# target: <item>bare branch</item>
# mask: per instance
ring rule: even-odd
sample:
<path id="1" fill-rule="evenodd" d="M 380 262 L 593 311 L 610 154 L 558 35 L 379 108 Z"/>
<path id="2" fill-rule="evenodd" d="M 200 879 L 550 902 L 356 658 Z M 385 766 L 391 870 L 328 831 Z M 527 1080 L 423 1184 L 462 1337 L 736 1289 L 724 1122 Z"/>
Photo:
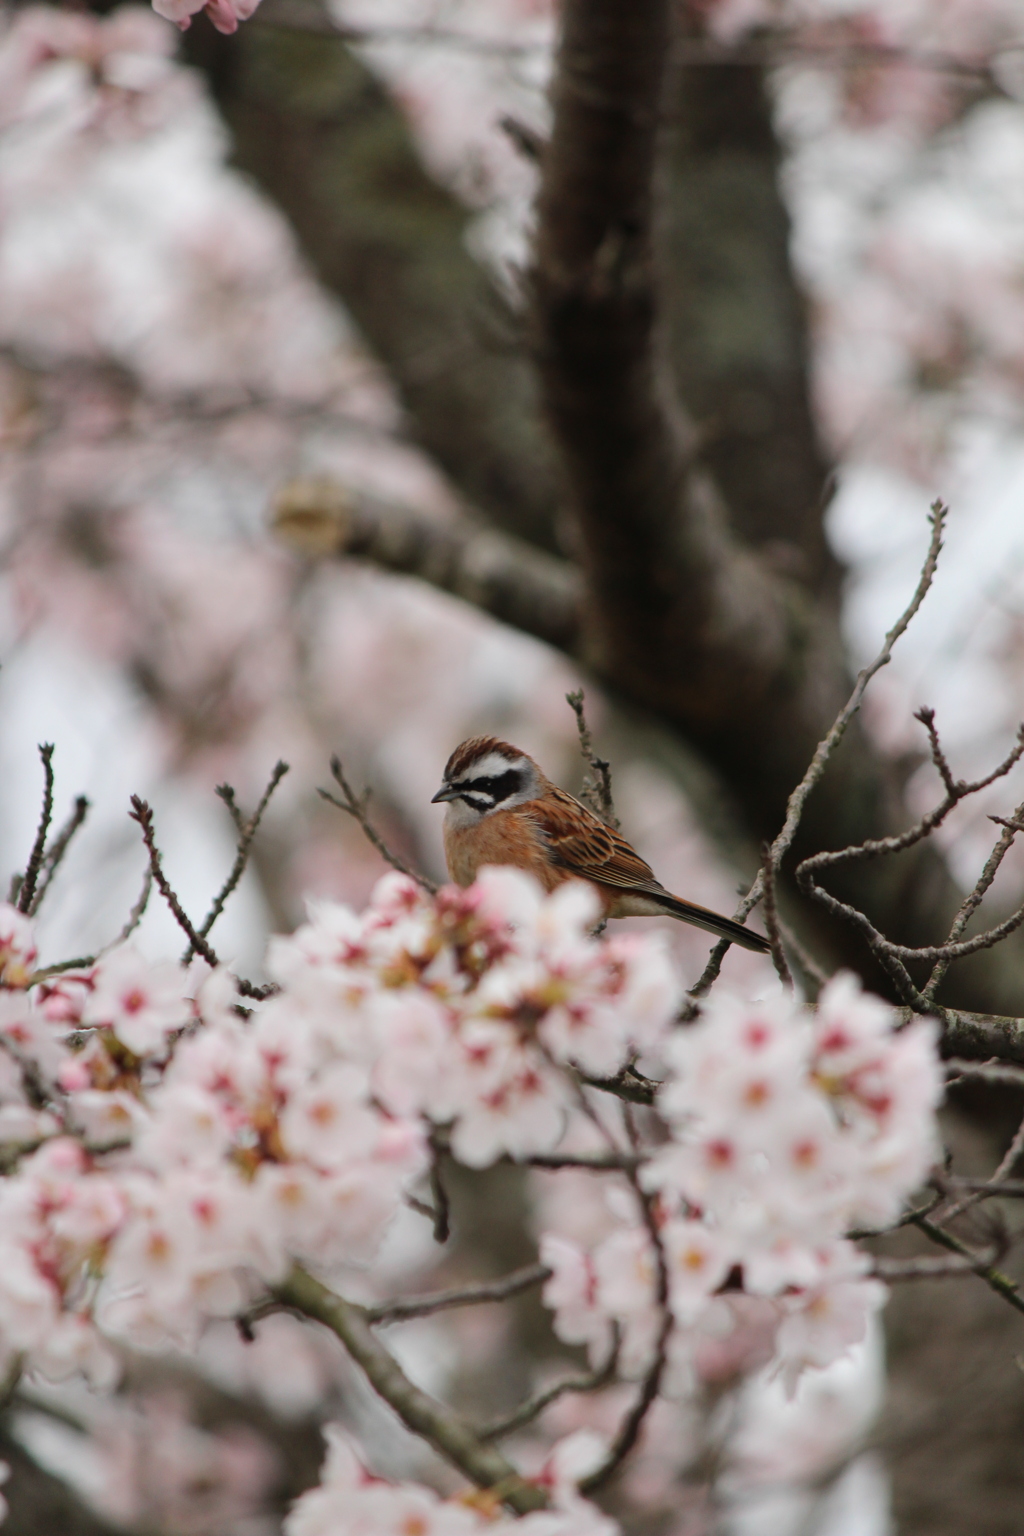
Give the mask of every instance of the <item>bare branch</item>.
<path id="1" fill-rule="evenodd" d="M 983 1197 L 1016 1198 L 1024 1198 L 1024 1180 L 1001 1178 L 997 1174 L 991 1179 L 984 1179 L 959 1176 L 951 1181 L 957 1186 L 974 1191 Z M 1012 1149 L 1019 1157 L 1021 1149 L 1015 1136 Z"/>
<path id="2" fill-rule="evenodd" d="M 882 647 L 873 661 L 859 672 L 851 695 L 830 729 L 818 746 L 803 778 L 789 797 L 784 824 L 772 845 L 772 859 L 777 869 L 793 842 L 808 796 L 820 779 L 829 760 L 861 705 L 869 682 L 891 659 L 893 647 L 905 632 L 918 611 L 934 580 L 948 509 L 941 501 L 935 500 L 930 509 L 931 538 L 916 588 L 906 608 L 886 635 Z"/>
<path id="3" fill-rule="evenodd" d="M 206 938 L 199 934 L 185 912 L 176 893 L 164 873 L 161 854 L 156 844 L 152 808 L 140 796 L 133 795 L 129 814 L 140 826 L 149 858 L 149 865 L 152 877 L 176 920 L 189 940 L 191 949 L 215 968 L 221 963 Z M 259 1000 L 273 994 L 276 989 L 273 985 L 258 986 L 244 978 L 235 977 L 236 986 L 242 995 Z"/>
<path id="4" fill-rule="evenodd" d="M 699 999 L 706 995 L 720 974 L 722 962 L 731 944 L 730 939 L 722 938 L 713 947 L 702 975 L 687 994 L 690 1000 L 679 1015 L 679 1023 L 690 1023 L 699 1013 Z M 747 894 L 742 899 L 733 914 L 734 921 L 743 922 L 762 898 L 764 889 L 764 872 L 760 869 Z"/>
<path id="5" fill-rule="evenodd" d="M 658 1395 L 667 1360 L 668 1343 L 674 1326 L 674 1316 L 669 1305 L 669 1281 L 667 1260 L 655 1211 L 654 1199 L 641 1189 L 637 1176 L 633 1171 L 630 1178 L 655 1254 L 656 1268 L 655 1301 L 660 1313 L 660 1324 L 650 1365 L 643 1379 L 635 1401 L 625 1416 L 602 1464 L 579 1483 L 580 1492 L 588 1496 L 604 1487 L 615 1475 L 637 1442 L 647 1415 Z M 632 1122 L 627 1111 L 627 1127 Z"/>
<path id="6" fill-rule="evenodd" d="M 91 804 L 83 794 L 75 798 L 71 813 L 45 852 L 42 875 L 27 914 L 33 916 L 37 913 L 42 902 L 75 834 L 84 822 Z"/>
<path id="7" fill-rule="evenodd" d="M 413 1384 L 374 1334 L 365 1309 L 336 1295 L 302 1269 L 296 1266 L 287 1280 L 274 1291 L 278 1303 L 324 1325 L 336 1335 L 365 1374 L 372 1387 L 387 1402 L 409 1430 L 423 1438 L 477 1486 L 488 1491 L 518 1515 L 545 1507 L 548 1498 L 541 1488 L 522 1477 L 499 1451 L 483 1443 L 461 1416 L 441 1404 Z"/>
<path id="8" fill-rule="evenodd" d="M 566 695 L 566 700 L 575 714 L 581 754 L 590 771 L 584 779 L 580 799 L 607 824 L 618 830 L 621 824 L 615 813 L 611 784 L 611 769 L 608 761 L 596 755 L 584 711 L 584 689 L 580 688 Z"/>
<path id="9" fill-rule="evenodd" d="M 1017 1310 L 1024 1313 L 1024 1299 L 1020 1294 L 1018 1284 L 1005 1274 L 991 1266 L 980 1266 L 974 1271 L 995 1291 Z M 974 1261 L 977 1257 L 961 1240 L 923 1216 L 917 1216 L 914 1222 L 931 1240 L 953 1252 Z"/>
<path id="10" fill-rule="evenodd" d="M 969 920 L 989 889 L 1004 858 L 1012 845 L 1018 831 L 1022 830 L 1019 812 L 1008 821 L 997 817 L 990 818 L 1002 826 L 1003 830 L 986 862 L 975 886 L 964 899 L 956 915 L 948 936 L 947 943 L 957 942 L 964 931 Z M 937 960 L 922 994 L 928 1001 L 933 998 L 951 963 L 949 958 Z"/>
<path id="11" fill-rule="evenodd" d="M 226 880 L 198 931 L 199 937 L 207 937 L 221 913 L 227 900 L 237 887 L 247 866 L 254 838 L 265 810 L 275 790 L 289 769 L 289 764 L 280 759 L 275 766 L 260 801 L 249 820 L 243 820 L 234 798 L 234 792 L 229 784 L 218 786 L 216 792 L 228 807 L 239 834 L 235 861 Z M 182 959 L 182 965 L 188 965 L 193 957 L 194 947 L 190 944 Z"/>
<path id="12" fill-rule="evenodd" d="M 967 1061 L 954 1058 L 945 1062 L 948 1083 L 969 1078 L 1005 1083 L 1024 1088 L 1024 1067 L 1009 1066 L 992 1060 L 981 1062 Z"/>
<path id="13" fill-rule="evenodd" d="M 990 1268 L 989 1257 L 983 1256 L 974 1259 L 964 1256 L 956 1256 L 945 1259 L 936 1257 L 922 1257 L 903 1260 L 883 1257 L 875 1258 L 870 1274 L 889 1283 L 924 1279 L 947 1278 L 961 1278 L 969 1274 L 982 1274 Z"/>
<path id="14" fill-rule="evenodd" d="M 908 1225 L 914 1224 L 920 1216 L 929 1216 L 943 1201 L 944 1195 L 941 1189 L 936 1191 L 924 1205 L 904 1212 L 898 1219 L 886 1227 L 879 1229 L 872 1228 L 852 1229 L 845 1234 L 850 1241 L 859 1241 L 886 1236 Z"/>
<path id="15" fill-rule="evenodd" d="M 125 923 L 117 937 L 108 948 L 112 948 L 126 941 L 138 927 L 147 909 L 152 890 L 153 882 L 152 869 L 147 867 L 143 879 L 142 887 L 138 898 L 132 908 Z"/>
<path id="16" fill-rule="evenodd" d="M 49 965 L 34 973 L 32 980 L 33 984 L 45 980 L 49 977 L 75 970 L 85 970 L 95 965 L 100 957 L 128 939 L 138 926 L 148 905 L 153 883 L 151 870 L 147 865 L 140 894 L 131 910 L 125 923 L 118 935 L 94 955 L 79 957 Z"/>
<path id="17" fill-rule="evenodd" d="M 628 1103 L 652 1105 L 660 1083 L 645 1077 L 632 1066 L 626 1066 L 614 1078 L 600 1078 L 583 1075 L 581 1080 L 591 1087 L 610 1093 Z"/>
<path id="18" fill-rule="evenodd" d="M 792 988 L 792 977 L 786 958 L 776 904 L 776 884 L 777 866 L 773 859 L 770 845 L 766 843 L 763 847 L 762 857 L 764 918 L 766 929 L 771 946 L 772 959 L 778 976 L 784 986 Z"/>
<path id="19" fill-rule="evenodd" d="M 956 1009 L 934 1007 L 933 1011 L 943 1019 L 943 1047 L 959 1056 L 988 1060 L 994 1057 L 1004 1061 L 1024 1063 L 1024 1019 L 1010 1016 L 977 1013 Z M 907 1009 L 903 1018 L 908 1019 L 915 1010 Z"/>
<path id="20" fill-rule="evenodd" d="M 450 1202 L 446 1186 L 441 1173 L 440 1162 L 445 1149 L 435 1130 L 430 1134 L 431 1160 L 429 1170 L 429 1181 L 431 1196 L 433 1203 L 431 1214 L 433 1225 L 433 1239 L 440 1244 L 446 1243 L 450 1235 Z"/>
<path id="21" fill-rule="evenodd" d="M 503 1301 L 545 1282 L 551 1277 L 553 1272 L 544 1264 L 534 1263 L 497 1280 L 478 1283 L 391 1301 L 364 1308 L 367 1321 L 373 1324 L 383 1324 L 413 1319 L 458 1307 Z"/>
<path id="22" fill-rule="evenodd" d="M 385 503 L 324 479 L 292 481 L 279 492 L 274 509 L 274 527 L 279 536 L 305 555 L 361 557 L 393 572 L 419 577 L 503 622 L 571 654 L 578 649 L 580 631 L 581 576 L 572 565 L 506 534 L 462 518 L 443 522 L 408 507 Z"/>
<path id="23" fill-rule="evenodd" d="M 828 973 L 816 962 L 790 926 L 779 915 L 777 919 L 781 936 L 794 956 L 800 969 L 808 980 L 819 990 L 825 986 L 830 978 Z"/>
<path id="24" fill-rule="evenodd" d="M 54 777 L 52 763 L 54 744 L 42 744 L 38 748 L 44 771 L 44 788 L 42 808 L 35 840 L 24 875 L 13 877 L 9 901 L 17 906 L 18 911 L 27 914 L 31 910 L 43 861 L 47 837 L 52 816 Z"/>
<path id="25" fill-rule="evenodd" d="M 319 787 L 318 793 L 324 800 L 342 810 L 358 822 L 368 840 L 386 862 L 399 872 L 414 880 L 420 887 L 432 894 L 436 894 L 439 886 L 415 870 L 397 855 L 393 853 L 370 822 L 367 812 L 370 790 L 365 790 L 362 796 L 357 796 L 345 776 L 340 758 L 334 754 L 330 764 L 332 775 L 340 787 L 344 798 L 340 800 L 329 791 Z"/>
<path id="26" fill-rule="evenodd" d="M 148 855 L 151 875 L 174 917 L 189 939 L 192 949 L 216 969 L 220 962 L 214 950 L 197 931 L 182 907 L 180 901 L 164 873 L 161 854 L 156 844 L 152 808 L 140 797 L 134 794 L 131 798 L 132 809 L 129 814 L 140 826 Z"/>
<path id="27" fill-rule="evenodd" d="M 1024 830 L 1024 804 L 1004 826 L 1004 830 L 973 892 L 962 902 L 946 943 L 937 946 L 904 946 L 887 939 L 862 911 L 828 893 L 814 877 L 822 869 L 904 850 L 930 836 L 960 801 L 977 793 L 1010 772 L 1024 753 L 1024 725 L 1019 729 L 1016 742 L 1007 756 L 987 776 L 975 781 L 954 780 L 936 731 L 933 710 L 920 710 L 917 715 L 928 731 L 932 757 L 946 790 L 941 802 L 904 832 L 883 838 L 869 839 L 842 849 L 822 852 L 802 860 L 796 871 L 797 883 L 803 891 L 836 916 L 859 928 L 871 949 L 893 979 L 902 998 L 917 1012 L 926 1013 L 931 1009 L 935 990 L 950 962 L 998 944 L 1024 922 L 1024 906 L 996 927 L 965 941 L 958 938 L 987 891 L 1016 831 Z M 938 960 L 925 991 L 919 991 L 905 966 L 904 960 Z"/>
<path id="28" fill-rule="evenodd" d="M 613 1322 L 611 1346 L 606 1360 L 592 1371 L 583 1375 L 565 1378 L 541 1391 L 507 1416 L 487 1426 L 480 1431 L 480 1438 L 485 1441 L 497 1440 L 517 1431 L 533 1421 L 550 1405 L 568 1393 L 589 1393 L 600 1389 L 613 1380 L 616 1372 L 621 1343 L 621 1332 L 618 1324 Z"/>

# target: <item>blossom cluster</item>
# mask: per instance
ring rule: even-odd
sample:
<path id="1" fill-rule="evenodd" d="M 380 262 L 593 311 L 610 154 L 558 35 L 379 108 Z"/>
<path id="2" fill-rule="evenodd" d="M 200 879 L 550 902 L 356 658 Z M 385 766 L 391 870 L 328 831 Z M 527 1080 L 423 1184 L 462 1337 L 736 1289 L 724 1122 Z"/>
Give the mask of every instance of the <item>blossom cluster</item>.
<path id="1" fill-rule="evenodd" d="M 301 1262 L 344 1287 L 346 1272 L 371 1264 L 386 1229 L 441 1145 L 473 1169 L 503 1158 L 574 1159 L 598 1142 L 608 1174 L 608 1231 L 588 1247 L 555 1230 L 542 1235 L 540 1255 L 552 1272 L 543 1293 L 561 1337 L 615 1363 L 619 1379 L 640 1378 L 668 1350 L 662 1392 L 685 1399 L 695 1376 L 742 1374 L 773 1360 L 791 1383 L 808 1366 L 829 1364 L 858 1340 L 884 1293 L 846 1233 L 853 1225 L 890 1223 L 935 1156 L 934 1110 L 942 1087 L 930 1023 L 898 1029 L 893 1011 L 843 976 L 827 986 L 815 1011 L 784 995 L 754 1003 L 722 993 L 689 1028 L 674 1028 L 683 992 L 657 935 L 593 936 L 599 907 L 591 890 L 571 883 L 546 896 L 528 876 L 508 868 L 485 870 L 473 887 L 427 894 L 405 875 L 385 876 L 363 914 L 331 902 L 312 903 L 308 923 L 268 948 L 272 995 L 244 1002 L 227 970 L 148 961 L 126 943 L 79 970 L 40 971 L 32 922 L 9 906 L 0 908 L 0 1242 L 0 1370 L 21 1366 L 57 1380 L 82 1371 L 101 1385 L 116 1376 L 116 1347 L 194 1346 L 210 1320 L 236 1317 Z M 495 1511 L 372 1479 L 335 1435 L 323 1484 L 295 1505 L 288 1536 L 415 1528 L 431 1536 L 471 1536 Z M 574 1493 L 582 1442 L 566 1442 L 541 1477 L 552 1507 L 529 1517 L 535 1536 L 609 1536 L 614 1528 Z M 638 1060 L 662 1078 L 649 1135 L 596 1085 Z"/>
<path id="2" fill-rule="evenodd" d="M 551 1507 L 514 1520 L 502 1518 L 496 1500 L 487 1494 L 444 1500 L 423 1484 L 391 1484 L 369 1475 L 344 1432 L 336 1426 L 327 1427 L 328 1452 L 319 1486 L 300 1497 L 285 1523 L 285 1536 L 384 1536 L 489 1536 L 514 1531 L 517 1536 L 616 1536 L 619 1526 L 576 1493 L 576 1481 L 594 1467 L 602 1449 L 597 1437 L 582 1431 L 557 1444 L 535 1481 L 549 1495 Z"/>
<path id="3" fill-rule="evenodd" d="M 445 1128 L 455 1155 L 471 1166 L 555 1147 L 574 1107 L 566 1065 L 609 1074 L 662 1035 L 678 1002 L 678 986 L 659 947 L 629 936 L 594 944 L 588 933 L 597 915 L 589 893 L 572 887 L 545 899 L 526 877 L 508 870 L 489 872 L 469 893 L 448 889 L 432 900 L 405 876 L 386 876 L 364 915 L 324 902 L 294 936 L 272 942 L 268 964 L 280 990 L 256 1009 L 241 1010 L 232 977 L 220 970 L 196 981 L 170 962 L 148 962 L 126 944 L 85 970 L 37 980 L 31 923 L 9 907 L 0 914 L 0 1131 L 18 1171 L 0 1183 L 0 1347 L 54 1378 L 82 1368 L 101 1378 L 111 1370 L 105 1334 L 143 1345 L 194 1341 L 205 1320 L 239 1313 L 256 1285 L 279 1282 L 296 1259 L 329 1270 L 370 1259 L 401 1200 L 427 1168 L 427 1128 Z"/>
<path id="4" fill-rule="evenodd" d="M 649 1227 L 625 1206 L 614 1229 L 590 1251 L 554 1233 L 542 1239 L 541 1254 L 554 1272 L 544 1292 L 564 1340 L 587 1344 L 595 1359 L 610 1347 L 614 1324 L 620 1339 L 620 1368 L 637 1375 L 648 1366 L 656 1335 L 659 1265 L 663 1263 L 675 1329 L 670 1352 L 679 1388 L 690 1384 L 695 1355 L 712 1339 L 726 1337 L 740 1326 L 774 1334 L 774 1357 L 791 1384 L 807 1365 L 827 1365 L 863 1337 L 868 1315 L 882 1303 L 884 1287 L 866 1276 L 869 1261 L 844 1234 L 858 1226 L 885 1227 L 937 1157 L 934 1110 L 943 1092 L 932 1022 L 922 1020 L 900 1030 L 893 1009 L 861 992 L 852 976 L 839 976 L 825 989 L 815 1012 L 784 996 L 753 1004 L 722 992 L 708 1003 L 698 1024 L 674 1034 L 665 1048 L 669 1071 L 657 1105 L 673 1134 L 640 1171 L 641 1185 L 654 1197 L 659 1253 Z"/>

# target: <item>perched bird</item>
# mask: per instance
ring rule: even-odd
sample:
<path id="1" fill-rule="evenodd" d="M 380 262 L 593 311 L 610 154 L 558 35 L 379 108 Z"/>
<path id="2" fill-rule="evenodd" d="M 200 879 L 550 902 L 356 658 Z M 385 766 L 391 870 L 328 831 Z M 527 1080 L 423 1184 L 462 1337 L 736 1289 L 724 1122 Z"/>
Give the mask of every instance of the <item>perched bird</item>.
<path id="1" fill-rule="evenodd" d="M 445 853 L 450 877 L 461 886 L 470 886 L 482 866 L 511 864 L 532 874 L 547 891 L 575 877 L 593 884 L 601 898 L 605 917 L 668 915 L 723 937 L 749 950 L 764 953 L 771 949 L 767 939 L 733 920 L 670 893 L 656 879 L 651 868 L 620 835 L 575 798 L 552 783 L 529 755 L 492 736 L 468 739 L 453 751 L 444 771 L 442 786 L 431 803 L 447 802 L 444 830 Z"/>

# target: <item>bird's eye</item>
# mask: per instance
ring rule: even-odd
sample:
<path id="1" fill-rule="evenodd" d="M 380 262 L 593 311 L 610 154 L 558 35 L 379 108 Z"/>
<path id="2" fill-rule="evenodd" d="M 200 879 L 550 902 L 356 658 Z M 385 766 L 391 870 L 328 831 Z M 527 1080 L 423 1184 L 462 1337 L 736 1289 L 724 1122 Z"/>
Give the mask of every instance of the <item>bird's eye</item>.
<path id="1" fill-rule="evenodd" d="M 479 776 L 461 786 L 464 790 L 485 797 L 496 805 L 518 792 L 521 786 L 520 776 L 517 770 L 511 769 L 499 775 Z"/>

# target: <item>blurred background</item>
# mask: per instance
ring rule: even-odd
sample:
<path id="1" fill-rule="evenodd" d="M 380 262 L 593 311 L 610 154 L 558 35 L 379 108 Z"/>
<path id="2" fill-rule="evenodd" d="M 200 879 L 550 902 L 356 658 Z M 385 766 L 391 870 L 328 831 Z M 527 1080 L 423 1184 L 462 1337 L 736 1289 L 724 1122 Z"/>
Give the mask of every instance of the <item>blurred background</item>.
<path id="1" fill-rule="evenodd" d="M 383 867 L 357 827 L 316 796 L 337 751 L 392 847 L 440 878 L 440 808 L 428 804 L 450 750 L 469 734 L 498 733 L 532 753 L 556 781 L 577 790 L 582 772 L 566 691 L 583 683 L 625 831 L 670 888 L 727 911 L 755 848 L 688 745 L 606 697 L 574 662 L 427 585 L 353 561 L 309 559 L 272 534 L 272 503 L 289 480 L 317 475 L 445 525 L 481 501 L 486 467 L 458 466 L 478 369 L 494 359 L 530 366 L 524 295 L 536 170 L 530 140 L 544 135 L 557 6 L 542 0 L 267 0 L 236 39 L 216 39 L 202 16 L 185 36 L 147 9 L 0 8 L 0 847 L 4 872 L 23 864 L 40 805 L 39 741 L 54 742 L 58 813 L 82 792 L 93 810 L 40 917 L 44 962 L 92 951 L 114 938 L 141 889 L 145 861 L 127 797 L 150 799 L 171 879 L 197 919 L 232 862 L 235 830 L 213 787 L 226 781 L 252 806 L 279 757 L 292 765 L 268 812 L 255 858 L 218 931 L 221 956 L 257 977 L 267 934 L 296 926 L 307 894 L 362 904 Z M 787 469 L 770 458 L 792 392 L 807 394 L 827 479 L 826 535 L 841 572 L 842 626 L 854 667 L 868 660 L 913 587 L 927 540 L 926 507 L 938 495 L 952 505 L 947 551 L 932 596 L 869 697 L 867 724 L 883 752 L 905 760 L 908 804 L 923 808 L 935 791 L 911 711 L 934 705 L 956 773 L 983 772 L 1006 750 L 1024 710 L 1024 0 L 711 0 L 687 7 L 688 69 L 713 97 L 740 71 L 756 77 L 769 111 L 755 150 L 734 144 L 730 118 L 687 140 L 691 169 L 719 219 L 672 225 L 666 251 L 689 279 L 680 371 L 710 458 L 728 442 L 783 496 Z M 316 1422 L 332 1409 L 377 1421 L 328 1345 L 275 1318 L 248 1349 L 232 1337 L 211 1338 L 200 1377 L 177 1361 L 129 1370 L 125 1393 L 106 1406 L 44 1391 L 6 1424 L 4 1452 L 25 1489 L 11 1528 L 260 1534 L 279 1529 L 280 1508 L 316 1472 Z M 880 1430 L 881 1344 L 807 1390 L 801 1413 L 751 1395 L 746 1491 L 729 1509 L 729 1531 L 871 1536 L 888 1531 L 1019 1531 L 1024 1383 L 1000 1334 L 1007 1370 L 960 1399 L 991 1448 L 966 1471 L 928 1417 L 945 1361 L 928 1356 L 928 1301 L 891 1344 L 911 1362 Z M 351 250 L 332 267 L 317 248 L 313 193 L 287 185 L 246 82 L 268 80 L 297 111 L 317 100 L 328 55 L 350 114 L 322 193 L 350 223 Z M 409 1356 L 438 1388 L 457 1379 L 459 1350 L 514 1370 L 499 1318 L 410 1330 Z M 659 1532 L 711 1530 L 699 1502 L 678 1492 L 684 1433 L 675 1423 L 643 1463 Z M 991 840 L 985 814 L 1014 803 L 1013 784 L 951 817 L 943 847 L 957 880 L 973 882 Z M 405 1285 L 437 1264 L 419 1228 L 394 1235 L 393 1275 Z M 800 322 L 788 329 L 764 270 L 771 241 L 795 280 Z M 177 953 L 182 937 L 155 900 L 137 935 L 148 954 Z M 666 924 L 681 968 L 695 978 L 708 952 L 700 933 Z M 750 203 L 751 155 L 769 166 L 783 218 Z M 729 980 L 771 986 L 763 963 L 732 950 Z M 482 1246 L 498 1269 L 520 1239 L 496 1229 Z M 386 184 L 367 167 L 383 141 L 402 174 Z M 544 448 L 525 434 L 518 465 L 528 481 Z M 1010 855 L 1000 889 L 1018 892 L 1024 863 Z M 510 1232 L 527 1197 L 508 1192 Z"/>

